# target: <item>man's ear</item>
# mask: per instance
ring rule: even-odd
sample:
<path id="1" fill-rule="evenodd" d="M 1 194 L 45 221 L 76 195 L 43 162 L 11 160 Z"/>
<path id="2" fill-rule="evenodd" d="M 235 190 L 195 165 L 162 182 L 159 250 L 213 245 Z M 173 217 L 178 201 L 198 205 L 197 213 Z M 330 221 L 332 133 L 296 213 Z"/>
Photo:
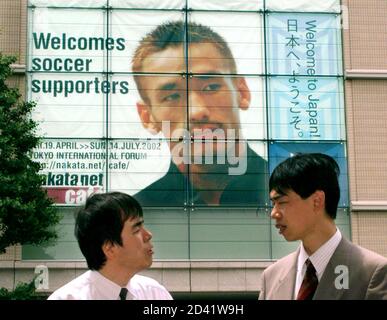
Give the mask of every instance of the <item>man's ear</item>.
<path id="1" fill-rule="evenodd" d="M 104 253 L 108 261 L 109 260 L 115 255 L 115 246 L 112 242 L 108 241 L 106 241 L 102 246 L 102 250 Z"/>
<path id="2" fill-rule="evenodd" d="M 251 94 L 245 78 L 242 77 L 237 79 L 237 88 L 239 95 L 238 99 L 239 104 L 239 108 L 242 110 L 247 110 L 249 107 L 251 100 Z"/>
<path id="3" fill-rule="evenodd" d="M 319 210 L 325 210 L 325 192 L 321 190 L 316 190 L 314 194 L 314 207 Z"/>
<path id="4" fill-rule="evenodd" d="M 154 135 L 158 134 L 161 130 L 159 123 L 155 121 L 154 117 L 151 112 L 151 109 L 149 105 L 141 101 L 136 103 L 137 109 L 137 111 L 141 120 L 143 127 L 149 131 L 152 135 Z"/>

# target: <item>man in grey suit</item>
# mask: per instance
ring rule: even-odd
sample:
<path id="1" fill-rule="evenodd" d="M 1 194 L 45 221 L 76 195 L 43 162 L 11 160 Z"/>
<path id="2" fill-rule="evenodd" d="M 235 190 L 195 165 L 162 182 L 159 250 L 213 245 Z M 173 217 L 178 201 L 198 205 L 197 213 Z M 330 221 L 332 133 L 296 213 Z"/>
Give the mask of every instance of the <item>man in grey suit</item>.
<path id="1" fill-rule="evenodd" d="M 322 300 L 333 299 L 387 299 L 387 259 L 373 252 L 354 244 L 343 238 L 334 221 L 340 196 L 340 192 L 338 180 L 339 168 L 334 159 L 324 154 L 315 153 L 313 154 L 298 154 L 284 161 L 275 168 L 270 178 L 269 185 L 270 195 L 273 205 L 271 216 L 275 221 L 275 226 L 287 241 L 301 240 L 301 244 L 297 251 L 279 260 L 264 271 L 261 280 L 260 299 L 274 300 L 309 299 Z"/>

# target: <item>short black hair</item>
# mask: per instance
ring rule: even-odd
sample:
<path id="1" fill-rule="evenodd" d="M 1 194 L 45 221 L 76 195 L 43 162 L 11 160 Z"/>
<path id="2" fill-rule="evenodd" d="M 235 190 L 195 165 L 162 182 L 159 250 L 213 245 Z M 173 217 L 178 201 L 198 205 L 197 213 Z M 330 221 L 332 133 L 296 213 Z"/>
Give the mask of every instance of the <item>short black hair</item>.
<path id="1" fill-rule="evenodd" d="M 298 153 L 279 164 L 274 170 L 270 177 L 269 184 L 269 192 L 273 190 L 281 194 L 286 194 L 287 191 L 291 190 L 298 194 L 301 198 L 305 199 L 318 190 L 324 191 L 325 195 L 325 208 L 327 213 L 332 219 L 336 218 L 337 209 L 340 196 L 340 191 L 338 179 L 340 172 L 339 166 L 333 158 L 325 154 L 319 153 Z"/>
<path id="2" fill-rule="evenodd" d="M 80 249 L 86 259 L 89 269 L 94 270 L 99 270 L 106 263 L 106 258 L 102 248 L 103 244 L 110 242 L 115 244 L 122 245 L 121 233 L 126 220 L 133 217 L 142 217 L 143 213 L 140 204 L 134 198 L 127 194 L 119 192 L 111 192 L 109 193 L 97 193 L 88 198 L 84 206 L 76 214 L 75 231 L 75 237 L 77 238 Z"/>

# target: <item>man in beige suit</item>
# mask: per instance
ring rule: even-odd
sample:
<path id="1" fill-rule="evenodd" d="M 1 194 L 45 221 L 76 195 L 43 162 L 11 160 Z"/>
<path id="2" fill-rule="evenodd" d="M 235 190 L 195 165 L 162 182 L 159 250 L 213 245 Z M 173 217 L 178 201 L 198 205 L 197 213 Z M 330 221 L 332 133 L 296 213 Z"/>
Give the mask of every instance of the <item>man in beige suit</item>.
<path id="1" fill-rule="evenodd" d="M 271 216 L 275 221 L 275 226 L 287 241 L 301 240 L 301 244 L 297 251 L 279 260 L 264 271 L 261 280 L 260 299 L 274 300 L 279 299 L 288 300 L 295 299 L 299 300 L 312 299 L 318 300 L 329 299 L 387 299 L 387 259 L 373 252 L 351 243 L 342 236 L 334 221 L 340 196 L 340 192 L 338 180 L 339 168 L 333 158 L 323 154 L 299 154 L 286 160 L 276 167 L 270 178 L 269 185 L 270 195 L 273 205 Z"/>

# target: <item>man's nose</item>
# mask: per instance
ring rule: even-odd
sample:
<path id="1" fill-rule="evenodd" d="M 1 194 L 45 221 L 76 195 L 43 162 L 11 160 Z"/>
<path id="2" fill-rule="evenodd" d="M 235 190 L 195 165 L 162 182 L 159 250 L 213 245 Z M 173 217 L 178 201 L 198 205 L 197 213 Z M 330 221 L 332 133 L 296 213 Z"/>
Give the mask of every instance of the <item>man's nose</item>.
<path id="1" fill-rule="evenodd" d="M 143 235 L 145 240 L 147 241 L 151 240 L 153 236 L 151 232 L 147 229 L 145 228 L 143 228 Z"/>
<path id="2" fill-rule="evenodd" d="M 281 214 L 279 210 L 277 208 L 275 204 L 271 211 L 270 217 L 273 219 L 276 219 L 277 220 L 281 218 Z"/>
<path id="3" fill-rule="evenodd" d="M 189 102 L 190 106 L 189 110 L 190 114 L 190 120 L 193 122 L 199 122 L 204 120 L 208 120 L 210 115 L 210 111 L 208 107 L 204 97 L 197 91 L 191 91 L 190 95 L 189 96 Z"/>

